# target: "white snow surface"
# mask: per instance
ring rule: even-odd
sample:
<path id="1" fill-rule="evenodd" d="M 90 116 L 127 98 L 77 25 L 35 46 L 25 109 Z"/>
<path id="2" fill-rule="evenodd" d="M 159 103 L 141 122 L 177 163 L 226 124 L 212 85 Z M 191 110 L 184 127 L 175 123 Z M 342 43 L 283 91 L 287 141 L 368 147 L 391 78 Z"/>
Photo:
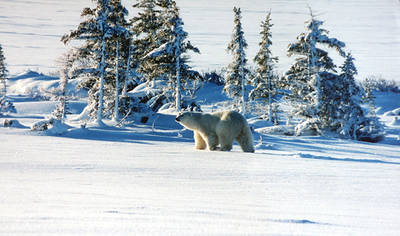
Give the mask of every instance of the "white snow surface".
<path id="1" fill-rule="evenodd" d="M 255 154 L 243 153 L 236 144 L 231 152 L 215 152 L 195 150 L 191 131 L 184 130 L 174 120 L 174 114 L 156 114 L 148 124 L 135 123 L 116 129 L 113 122 L 107 121 L 104 127 L 88 124 L 84 127 L 79 122 L 74 120 L 83 109 L 81 101 L 69 104 L 74 114 L 67 116 L 67 126 L 56 126 L 45 132 L 34 132 L 29 130 L 32 124 L 48 117 L 56 103 L 49 101 L 34 101 L 21 95 L 13 95 L 9 97 L 14 103 L 18 114 L 4 114 L 0 119 L 0 125 L 7 119 L 15 119 L 20 123 L 12 128 L 0 127 L 0 235 L 341 235 L 400 235 L 400 205 L 400 126 L 391 124 L 393 116 L 382 116 L 387 125 L 387 138 L 381 143 L 369 143 L 331 138 L 306 136 L 298 137 L 261 133 L 263 122 L 255 120 L 248 120 L 255 129 L 254 138 L 256 149 Z M 199 96 L 210 105 L 204 104 L 205 109 L 221 109 L 215 101 L 222 100 L 224 96 L 214 97 L 217 89 L 209 85 L 199 91 Z M 383 93 L 376 98 L 383 113 L 398 104 L 397 99 L 386 106 L 378 101 L 388 96 Z M 33 82 L 27 78 L 27 84 Z"/>
<path id="2" fill-rule="evenodd" d="M 398 235 L 400 231 L 399 221 L 400 211 L 400 191 L 398 187 L 400 176 L 399 147 L 363 143 L 315 138 L 290 139 L 273 137 L 265 140 L 271 149 L 258 149 L 255 154 L 245 154 L 236 149 L 231 152 L 194 151 L 191 139 L 157 135 L 142 126 L 124 130 L 90 128 L 86 130 L 76 130 L 65 136 L 58 137 L 36 136 L 25 130 L 1 129 L 0 169 L 1 173 L 0 186 L 2 190 L 0 197 L 0 235 L 7 235 Z"/>
<path id="3" fill-rule="evenodd" d="M 195 68 L 201 71 L 216 69 L 227 66 L 231 60 L 231 56 L 227 54 L 226 48 L 231 38 L 233 27 L 233 6 L 241 7 L 242 11 L 243 30 L 249 46 L 246 52 L 250 63 L 257 52 L 260 39 L 260 24 L 265 18 L 267 11 L 272 10 L 273 55 L 279 56 L 279 72 L 285 72 L 295 58 L 288 58 L 286 50 L 288 44 L 295 41 L 297 35 L 304 31 L 304 22 L 309 19 L 308 4 L 313 10 L 315 15 L 321 20 L 325 21 L 324 28 L 330 31 L 330 36 L 335 37 L 347 44 L 347 48 L 356 59 L 355 63 L 361 79 L 371 75 L 382 76 L 387 79 L 400 81 L 400 10 L 400 2 L 396 0 L 273 0 L 266 1 L 262 0 L 177 0 L 177 4 L 181 9 L 182 18 L 185 24 L 184 28 L 189 34 L 189 40 L 200 49 L 201 53 L 193 55 L 191 59 Z M 0 0 L 0 39 L 11 74 L 16 74 L 28 69 L 39 71 L 45 73 L 57 71 L 56 59 L 65 52 L 66 48 L 60 40 L 62 35 L 76 28 L 81 20 L 80 15 L 83 8 L 92 6 L 91 0 L 37 0 L 33 1 L 21 0 Z M 131 6 L 133 1 L 123 0 L 124 5 L 130 10 L 131 16 L 135 13 Z"/>

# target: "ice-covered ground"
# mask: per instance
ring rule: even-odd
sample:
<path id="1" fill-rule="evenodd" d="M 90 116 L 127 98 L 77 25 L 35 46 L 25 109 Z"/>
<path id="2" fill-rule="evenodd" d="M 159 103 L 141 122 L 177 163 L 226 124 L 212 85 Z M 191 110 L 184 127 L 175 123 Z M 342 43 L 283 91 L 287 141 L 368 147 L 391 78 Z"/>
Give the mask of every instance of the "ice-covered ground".
<path id="1" fill-rule="evenodd" d="M 399 80 L 400 68 L 400 2 L 396 0 L 338 0 L 334 1 L 328 0 L 220 0 L 216 1 L 208 0 L 177 0 L 190 40 L 201 50 L 202 54 L 193 56 L 192 61 L 195 68 L 205 71 L 224 67 L 232 60 L 225 50 L 227 45 L 230 40 L 233 27 L 233 6 L 241 7 L 243 12 L 243 26 L 249 46 L 247 53 L 250 62 L 258 49 L 260 23 L 265 17 L 266 11 L 272 9 L 273 35 L 273 53 L 280 57 L 279 70 L 283 73 L 294 60 L 286 56 L 286 48 L 289 43 L 295 41 L 298 34 L 304 30 L 304 22 L 309 18 L 309 14 L 307 5 L 311 6 L 318 18 L 325 21 L 325 27 L 329 30 L 332 37 L 336 37 L 345 42 L 356 59 L 356 65 L 359 71 L 359 79 L 371 75 L 381 75 L 387 79 Z M 80 21 L 80 13 L 83 8 L 92 5 L 90 0 L 75 0 L 65 1 L 43 0 L 28 1 L 24 0 L 0 0 L 0 42 L 3 46 L 10 72 L 15 74 L 28 69 L 49 73 L 56 71 L 57 67 L 55 61 L 66 49 L 60 41 L 61 36 L 75 28 Z M 124 0 L 125 5 L 131 10 L 132 1 Z"/>
<path id="2" fill-rule="evenodd" d="M 47 132 L 33 132 L 28 129 L 34 122 L 44 119 L 54 108 L 56 102 L 36 101 L 24 95 L 11 95 L 18 113 L 0 117 L 1 124 L 7 119 L 19 120 L 16 128 L 0 128 L 0 235 L 218 235 L 400 235 L 400 203 L 400 124 L 391 122 L 398 117 L 396 106 L 400 95 L 386 93 L 378 95 L 376 104 L 380 107 L 379 117 L 387 124 L 388 138 L 382 143 L 369 143 L 320 137 L 297 137 L 254 133 L 256 152 L 252 154 L 241 152 L 237 144 L 231 152 L 195 151 L 191 131 L 184 131 L 174 120 L 174 115 L 156 114 L 148 125 L 137 123 L 121 128 L 114 128 L 112 122 L 107 121 L 107 128 L 88 125 L 85 129 L 74 118 L 84 107 L 84 102 L 70 103 L 73 113 L 67 120 L 68 126 L 61 135 L 56 134 L 60 129 Z M 208 88 L 198 93 L 207 109 L 215 109 L 210 104 L 223 101 L 223 96 L 210 96 L 215 89 Z M 36 80 L 22 77 L 18 80 L 12 80 L 10 91 L 33 84 Z"/>

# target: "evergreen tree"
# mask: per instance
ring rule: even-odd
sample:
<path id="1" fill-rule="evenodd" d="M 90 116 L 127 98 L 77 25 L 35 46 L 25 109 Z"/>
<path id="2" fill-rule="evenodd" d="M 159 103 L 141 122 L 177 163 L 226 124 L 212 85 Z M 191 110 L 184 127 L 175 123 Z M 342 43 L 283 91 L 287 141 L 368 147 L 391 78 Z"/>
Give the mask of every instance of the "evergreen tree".
<path id="1" fill-rule="evenodd" d="M 341 103 L 337 113 L 337 119 L 339 122 L 338 132 L 342 135 L 356 140 L 358 139 L 357 131 L 364 118 L 365 120 L 363 109 L 361 108 L 362 100 L 362 92 L 359 86 L 356 84 L 354 76 L 357 74 L 357 70 L 354 64 L 354 59 L 350 53 L 348 53 L 345 60 L 344 64 L 340 67 L 341 73 L 339 78 L 336 84 L 338 95 Z"/>
<path id="2" fill-rule="evenodd" d="M 63 122 L 69 112 L 68 100 L 67 91 L 67 86 L 70 79 L 70 74 L 71 68 L 73 68 L 74 61 L 76 60 L 75 55 L 76 55 L 75 51 L 72 49 L 66 53 L 59 59 L 60 67 L 60 71 L 59 92 L 58 96 L 59 102 L 56 106 L 56 108 L 52 113 L 53 117 L 58 120 L 62 122 Z"/>
<path id="3" fill-rule="evenodd" d="M 110 102 L 110 108 L 108 109 L 114 108 L 114 115 L 113 117 L 117 122 L 120 118 L 120 94 L 123 90 L 121 84 L 128 84 L 124 81 L 128 79 L 129 74 L 123 73 L 130 62 L 130 54 L 129 49 L 131 45 L 131 37 L 132 33 L 128 30 L 129 24 L 126 19 L 128 12 L 126 8 L 121 5 L 121 0 L 112 0 L 110 3 L 111 8 L 110 17 L 110 25 L 113 29 L 114 32 L 112 37 L 109 42 L 110 46 L 110 55 L 111 55 L 109 64 L 112 64 L 115 69 L 115 73 L 110 75 L 115 77 L 115 83 L 111 83 L 111 87 L 114 86 L 115 95 L 114 96 L 114 102 Z M 127 113 L 127 110 L 122 112 Z"/>
<path id="4" fill-rule="evenodd" d="M 249 73 L 248 69 L 246 69 L 246 65 L 247 61 L 244 49 L 248 46 L 244 37 L 244 33 L 242 29 L 241 20 L 241 12 L 240 8 L 234 7 L 234 28 L 231 41 L 228 45 L 227 50 L 232 54 L 233 58 L 233 62 L 228 66 L 227 70 L 226 83 L 225 81 L 224 91 L 228 96 L 236 98 L 241 98 L 242 110 L 241 112 L 245 114 L 246 112 L 245 101 L 246 103 L 245 92 L 245 87 L 247 80 L 247 76 Z"/>
<path id="5" fill-rule="evenodd" d="M 373 78 L 367 77 L 363 82 L 363 89 L 365 93 L 363 97 L 363 99 L 364 103 L 373 104 L 374 98 L 375 100 L 375 94 L 374 96 L 373 91 L 376 85 L 375 84 L 375 80 L 374 82 Z"/>
<path id="6" fill-rule="evenodd" d="M 168 41 L 148 54 L 148 56 L 159 59 L 160 72 L 163 72 L 163 78 L 167 78 L 168 82 L 167 91 L 175 90 L 175 106 L 178 111 L 181 110 L 182 89 L 183 90 L 182 84 L 189 79 L 195 79 L 200 77 L 199 73 L 190 69 L 191 68 L 187 64 L 188 57 L 185 55 L 189 50 L 194 52 L 199 53 L 199 50 L 186 40 L 188 33 L 183 30 L 183 22 L 179 15 L 179 10 L 174 1 L 167 1 L 163 3 L 167 8 L 167 10 L 164 15 L 165 25 L 160 32 Z M 159 2 L 161 6 L 162 1 Z"/>
<path id="7" fill-rule="evenodd" d="M 3 88 L 2 91 L 0 91 L 1 96 L 0 97 L 5 97 L 6 95 L 6 85 L 7 75 L 8 71 L 6 67 L 5 58 L 2 47 L 1 43 L 0 45 L 0 82 Z"/>
<path id="8" fill-rule="evenodd" d="M 342 49 L 346 45 L 335 38 L 329 38 L 327 30 L 320 28 L 323 22 L 315 19 L 311 11 L 311 19 L 306 22 L 306 32 L 300 34 L 297 38 L 297 42 L 288 45 L 288 56 L 297 55 L 296 61 L 290 68 L 286 75 L 290 86 L 291 93 L 289 97 L 295 104 L 294 114 L 303 118 L 303 121 L 296 128 L 296 133 L 299 134 L 305 129 L 313 129 L 319 132 L 331 126 L 332 118 L 336 110 L 336 104 L 332 103 L 335 99 L 336 94 L 334 90 L 334 84 L 337 79 L 336 70 L 336 66 L 331 58 L 329 57 L 328 52 L 318 47 L 319 45 L 323 45 L 327 47 L 336 49 L 341 56 L 346 55 Z"/>
<path id="9" fill-rule="evenodd" d="M 273 122 L 272 121 L 272 98 L 276 93 L 276 86 L 273 82 L 274 75 L 273 74 L 274 63 L 278 63 L 278 58 L 273 56 L 271 50 L 272 43 L 271 36 L 272 38 L 271 28 L 273 25 L 271 22 L 271 12 L 268 12 L 265 21 L 261 25 L 262 31 L 261 29 L 260 35 L 262 36 L 262 40 L 259 44 L 260 48 L 254 59 L 257 66 L 256 75 L 252 81 L 252 85 L 256 87 L 250 92 L 249 96 L 253 99 L 260 98 L 267 99 L 268 103 L 269 111 L 269 121 Z"/>
<path id="10" fill-rule="evenodd" d="M 16 113 L 16 111 L 15 107 L 11 101 L 6 97 L 7 93 L 7 77 L 8 71 L 6 67 L 5 58 L 2 47 L 1 43 L 0 46 L 0 88 L 2 85 L 2 89 L 0 91 L 0 116 L 1 116 L 3 112 L 9 112 Z"/>
<path id="11" fill-rule="evenodd" d="M 340 125 L 339 131 L 341 135 L 356 140 L 371 141 L 375 142 L 378 141 L 384 137 L 384 130 L 383 126 L 379 121 L 375 113 L 375 109 L 372 91 L 364 91 L 356 84 L 354 76 L 357 74 L 357 70 L 354 64 L 354 57 L 348 52 L 344 64 L 340 67 L 342 72 L 340 76 L 341 81 L 337 82 L 339 94 L 341 101 L 341 105 L 338 114 Z M 369 106 L 363 109 L 362 106 L 366 102 Z M 368 96 L 369 99 L 365 101 L 362 98 Z"/>
<path id="12" fill-rule="evenodd" d="M 146 57 L 148 53 L 159 47 L 167 41 L 162 42 L 158 41 L 159 36 L 158 35 L 159 30 L 163 22 L 160 16 L 160 10 L 159 10 L 155 0 L 137 0 L 137 2 L 132 6 L 138 10 L 138 15 L 130 19 L 131 26 L 131 30 L 136 38 L 132 42 L 135 48 L 135 53 L 132 55 L 135 61 L 139 61 L 138 62 L 137 72 L 143 75 L 146 82 L 149 82 L 160 76 L 160 74 L 157 65 L 157 58 L 151 57 Z"/>
<path id="13" fill-rule="evenodd" d="M 82 68 L 75 72 L 76 76 L 84 78 L 80 86 L 89 89 L 89 108 L 91 116 L 100 124 L 102 124 L 105 97 L 106 95 L 108 101 L 112 101 L 115 96 L 112 92 L 112 82 L 114 77 L 109 75 L 109 71 L 114 71 L 115 63 L 115 51 L 111 45 L 115 45 L 115 39 L 128 31 L 122 26 L 117 24 L 122 21 L 115 19 L 121 16 L 119 12 L 126 15 L 125 11 L 113 11 L 117 8 L 121 6 L 119 0 L 95 0 L 96 8 L 85 8 L 81 14 L 86 19 L 79 24 L 78 28 L 62 37 L 62 42 L 67 43 L 73 40 L 84 40 L 84 43 L 77 52 L 77 56 L 81 60 L 85 59 L 87 62 L 84 66 L 87 68 Z"/>

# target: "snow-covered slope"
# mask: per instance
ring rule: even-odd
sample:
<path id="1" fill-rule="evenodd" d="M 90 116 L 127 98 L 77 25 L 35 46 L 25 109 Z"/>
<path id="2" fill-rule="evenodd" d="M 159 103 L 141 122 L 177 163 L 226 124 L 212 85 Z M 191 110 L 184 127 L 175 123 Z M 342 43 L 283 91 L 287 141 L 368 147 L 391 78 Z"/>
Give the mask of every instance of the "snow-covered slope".
<path id="1" fill-rule="evenodd" d="M 215 235 L 398 235 L 400 215 L 400 171 L 399 126 L 390 126 L 393 144 L 378 143 L 374 144 L 361 142 L 320 137 L 294 137 L 254 133 L 256 154 L 243 153 L 236 144 L 232 152 L 194 151 L 191 131 L 182 131 L 172 115 L 158 113 L 148 125 L 137 123 L 122 128 L 89 126 L 83 127 L 77 122 L 72 122 L 73 114 L 69 119 L 69 129 L 61 135 L 55 135 L 51 132 L 37 133 L 30 131 L 28 127 L 35 122 L 44 118 L 52 110 L 53 102 L 33 102 L 17 97 L 13 100 L 19 113 L 0 118 L 0 124 L 6 119 L 17 119 L 21 124 L 15 128 L 0 128 L 0 222 L 0 235 Z M 81 109 L 80 104 L 72 102 L 71 106 L 77 115 Z M 200 91 L 200 96 L 209 97 L 205 91 Z M 223 96 L 216 96 L 215 101 L 223 101 Z"/>
<path id="2" fill-rule="evenodd" d="M 7 94 L 18 95 L 24 95 L 32 97 L 46 97 L 50 98 L 55 96 L 56 93 L 59 86 L 59 77 L 50 76 L 34 71 L 28 70 L 10 78 L 7 83 Z M 68 82 L 67 91 L 67 95 L 70 96 L 80 98 L 87 97 L 87 91 L 81 90 L 77 90 L 76 88 L 80 81 L 78 80 L 72 80 Z"/>

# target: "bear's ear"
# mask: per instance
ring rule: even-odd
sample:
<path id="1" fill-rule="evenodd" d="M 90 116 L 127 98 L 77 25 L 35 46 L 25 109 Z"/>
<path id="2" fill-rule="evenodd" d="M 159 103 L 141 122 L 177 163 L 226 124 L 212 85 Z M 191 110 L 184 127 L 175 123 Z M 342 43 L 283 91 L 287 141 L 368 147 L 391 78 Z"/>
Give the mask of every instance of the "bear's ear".
<path id="1" fill-rule="evenodd" d="M 177 122 L 180 122 L 182 117 L 183 117 L 183 116 L 181 112 L 179 113 L 178 114 L 175 119 Z"/>

